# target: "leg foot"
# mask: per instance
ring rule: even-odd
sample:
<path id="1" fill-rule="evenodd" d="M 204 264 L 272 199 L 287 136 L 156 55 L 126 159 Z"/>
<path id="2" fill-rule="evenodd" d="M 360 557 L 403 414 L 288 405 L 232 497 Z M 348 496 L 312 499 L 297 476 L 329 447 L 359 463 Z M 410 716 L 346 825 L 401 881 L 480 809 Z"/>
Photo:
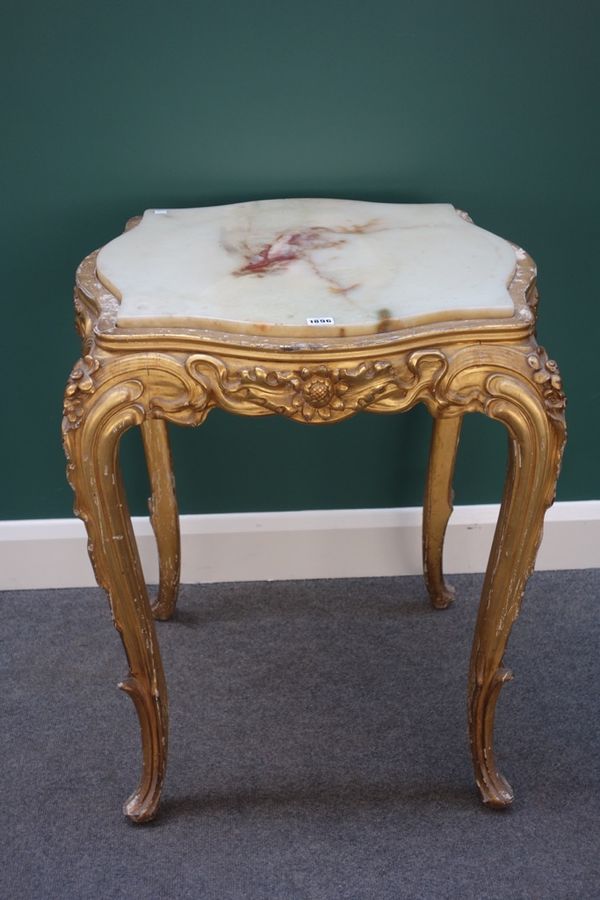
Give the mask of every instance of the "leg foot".
<path id="1" fill-rule="evenodd" d="M 162 704 L 157 704 L 146 684 L 140 683 L 133 678 L 129 678 L 119 684 L 120 688 L 132 698 L 138 714 L 142 736 L 143 758 L 143 771 L 140 783 L 123 805 L 123 813 L 136 823 L 148 822 L 154 818 L 158 810 L 162 782 L 166 765 L 167 737 L 167 723 Z"/>
<path id="2" fill-rule="evenodd" d="M 473 714 L 471 724 L 471 738 L 474 751 L 476 782 L 483 803 L 495 809 L 505 809 L 512 804 L 514 796 L 511 786 L 497 768 L 493 746 L 493 729 L 496 704 L 502 685 L 513 679 L 512 672 L 507 669 L 498 669 L 484 691 L 484 683 L 474 688 L 470 700 L 470 708 Z"/>

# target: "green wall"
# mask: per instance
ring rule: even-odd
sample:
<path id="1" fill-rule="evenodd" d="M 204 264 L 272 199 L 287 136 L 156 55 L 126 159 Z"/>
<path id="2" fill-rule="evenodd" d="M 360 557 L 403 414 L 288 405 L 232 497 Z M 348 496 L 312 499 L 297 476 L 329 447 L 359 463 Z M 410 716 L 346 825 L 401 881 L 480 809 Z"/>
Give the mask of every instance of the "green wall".
<path id="1" fill-rule="evenodd" d="M 560 362 L 569 398 L 569 442 L 558 499 L 600 498 L 598 340 L 600 317 L 598 310 L 598 2 L 392 0 L 286 3 L 281 0 L 91 3 L 87 0 L 4 3 L 2 42 L 3 137 L 2 298 L 3 421 L 1 519 L 68 516 L 72 508 L 59 439 L 61 394 L 79 346 L 72 325 L 71 293 L 75 266 L 83 256 L 119 233 L 126 218 L 148 207 L 190 206 L 283 196 L 328 196 L 390 201 L 448 201 L 469 211 L 479 224 L 526 246 L 540 266 L 541 309 L 540 340 Z M 278 419 L 241 419 L 214 412 L 202 428 L 179 430 L 174 438 L 181 507 L 184 512 L 407 505 L 420 504 L 430 423 L 425 409 L 396 417 L 362 415 L 331 428 L 310 428 Z M 471 415 L 465 428 L 456 486 L 459 503 L 491 502 L 499 498 L 505 462 L 505 442 L 500 425 Z M 144 511 L 146 488 L 137 435 L 127 435 L 123 451 L 134 511 Z"/>

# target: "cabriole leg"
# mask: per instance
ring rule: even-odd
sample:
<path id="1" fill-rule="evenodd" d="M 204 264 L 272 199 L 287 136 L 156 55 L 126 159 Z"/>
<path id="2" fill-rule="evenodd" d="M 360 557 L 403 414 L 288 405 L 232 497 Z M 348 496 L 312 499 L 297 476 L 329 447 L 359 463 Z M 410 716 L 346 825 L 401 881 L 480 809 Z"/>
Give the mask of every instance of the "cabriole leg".
<path id="1" fill-rule="evenodd" d="M 175 610 L 180 578 L 180 539 L 179 520 L 167 424 L 163 419 L 147 419 L 141 423 L 141 431 L 151 488 L 151 496 L 149 500 L 150 518 L 156 540 L 159 562 L 159 587 L 157 600 L 152 606 L 153 617 L 160 620 L 168 620 Z"/>
<path id="2" fill-rule="evenodd" d="M 445 532 L 453 507 L 453 497 L 452 482 L 462 421 L 462 416 L 457 415 L 449 418 L 434 418 L 423 510 L 422 546 L 424 577 L 432 604 L 437 608 L 445 608 L 451 603 L 454 596 L 454 588 L 445 581 L 443 573 L 443 549 Z"/>
<path id="3" fill-rule="evenodd" d="M 543 379 L 555 378 L 557 388 L 547 388 L 543 395 L 535 384 L 505 375 L 493 375 L 487 385 L 491 398 L 486 405 L 486 414 L 505 423 L 509 436 L 509 461 L 503 500 L 484 582 L 475 632 L 470 666 L 468 707 L 470 736 L 476 781 L 483 801 L 492 807 L 501 808 L 508 806 L 513 798 L 511 787 L 497 769 L 493 747 L 493 733 L 495 709 L 501 686 L 513 676 L 503 665 L 503 657 L 512 625 L 519 612 L 525 585 L 533 568 L 542 533 L 544 512 L 553 501 L 565 434 L 562 410 L 564 399 L 560 393 L 560 382 L 553 363 L 548 363 L 549 373 L 540 370 L 539 358 L 533 354 L 529 357 L 529 365 L 538 370 L 537 376 L 544 389 Z"/>
<path id="4" fill-rule="evenodd" d="M 75 511 L 86 523 L 89 540 L 88 547 L 98 582 L 108 592 L 114 623 L 121 636 L 129 666 L 129 673 L 120 686 L 134 700 L 141 727 L 143 766 L 139 785 L 126 802 L 123 810 L 135 823 L 152 819 L 157 811 L 167 760 L 168 704 L 165 680 L 141 566 L 122 483 L 118 457 L 120 438 L 128 428 L 141 424 L 144 412 L 135 402 L 144 391 L 140 382 L 135 380 L 100 389 L 94 396 L 81 394 L 87 382 L 80 378 L 75 389 L 71 382 L 67 390 L 66 414 L 63 427 L 69 479 L 75 492 Z M 72 380 L 79 371 L 76 366 Z"/>

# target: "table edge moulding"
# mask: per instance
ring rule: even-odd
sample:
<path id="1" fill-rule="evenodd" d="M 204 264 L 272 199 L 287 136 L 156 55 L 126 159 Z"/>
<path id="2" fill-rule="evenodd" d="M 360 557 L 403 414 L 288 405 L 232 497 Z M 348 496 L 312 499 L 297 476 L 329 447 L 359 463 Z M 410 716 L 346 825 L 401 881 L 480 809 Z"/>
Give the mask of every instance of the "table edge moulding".
<path id="1" fill-rule="evenodd" d="M 477 412 L 503 423 L 508 435 L 508 466 L 503 499 L 483 587 L 473 643 L 468 680 L 468 723 L 476 783 L 484 803 L 498 809 L 512 803 L 512 790 L 498 770 L 493 749 L 494 711 L 501 686 L 512 677 L 502 658 L 541 539 L 545 511 L 553 502 L 565 438 L 564 398 L 558 368 L 536 341 L 537 288 L 535 264 L 525 251 L 506 242 L 514 251 L 514 268 L 505 287 L 513 309 L 504 304 L 497 316 L 489 308 L 466 317 L 412 319 L 384 316 L 343 331 L 334 325 L 269 329 L 267 323 L 226 322 L 211 314 L 204 318 L 126 317 L 119 321 L 120 297 L 98 275 L 98 250 L 83 261 L 77 271 L 75 294 L 76 322 L 84 347 L 66 386 L 63 423 L 68 479 L 75 492 L 75 513 L 87 524 L 89 552 L 98 582 L 108 593 L 114 623 L 122 638 L 130 671 L 121 686 L 132 697 L 140 720 L 143 762 L 140 782 L 125 805 L 125 813 L 137 823 L 153 818 L 157 813 L 167 760 L 168 706 L 166 686 L 153 619 L 169 619 L 175 609 L 180 569 L 179 528 L 167 424 L 200 425 L 214 407 L 247 416 L 279 415 L 305 423 L 327 425 L 360 412 L 396 413 L 424 402 L 434 419 L 423 511 L 423 563 L 426 584 L 434 607 L 447 608 L 454 594 L 442 572 L 443 537 L 452 509 L 452 480 L 463 414 Z M 140 426 L 150 479 L 150 512 L 158 546 L 160 581 L 157 599 L 149 601 L 119 468 L 119 443 L 124 432 Z M 402 205 L 372 204 L 381 207 L 403 214 Z M 142 220 L 128 222 L 126 237 Z M 460 221 L 475 229 L 464 212 Z"/>

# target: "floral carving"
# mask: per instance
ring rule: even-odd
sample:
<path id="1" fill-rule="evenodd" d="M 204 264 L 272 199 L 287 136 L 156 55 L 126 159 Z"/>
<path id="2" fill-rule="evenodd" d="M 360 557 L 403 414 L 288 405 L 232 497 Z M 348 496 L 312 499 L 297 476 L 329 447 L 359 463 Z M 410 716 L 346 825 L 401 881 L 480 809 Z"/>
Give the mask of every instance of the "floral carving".
<path id="1" fill-rule="evenodd" d="M 548 412 L 552 415 L 561 414 L 566 406 L 566 402 L 562 387 L 562 382 L 557 363 L 553 360 L 549 359 L 543 347 L 538 347 L 535 352 L 528 355 L 527 360 L 528 364 L 533 370 L 533 381 L 539 385 Z"/>
<path id="2" fill-rule="evenodd" d="M 92 326 L 90 318 L 86 315 L 84 307 L 79 297 L 77 288 L 74 293 L 75 326 L 83 344 L 84 352 L 89 352 L 91 345 L 91 340 Z"/>
<path id="3" fill-rule="evenodd" d="M 71 372 L 65 392 L 63 413 L 67 422 L 67 428 L 76 428 L 80 423 L 84 410 L 83 402 L 86 396 L 92 394 L 96 388 L 92 377 L 99 367 L 99 361 L 91 355 L 87 355 L 80 359 Z"/>
<path id="4" fill-rule="evenodd" d="M 383 413 L 407 408 L 416 402 L 418 395 L 424 395 L 435 386 L 447 367 L 447 358 L 439 351 L 426 350 L 392 360 L 364 361 L 353 367 L 333 367 L 323 364 L 290 370 L 266 369 L 260 365 L 231 371 L 221 359 L 200 353 L 189 358 L 185 366 L 195 382 L 199 382 L 210 401 L 204 405 L 204 414 L 215 405 L 233 412 L 249 415 L 279 414 L 304 422 L 318 424 L 347 418 L 364 409 Z M 170 411 L 165 417 L 172 418 Z"/>
<path id="5" fill-rule="evenodd" d="M 229 403 L 241 411 L 240 406 L 261 406 L 273 412 L 306 422 L 320 423 L 345 418 L 369 406 L 380 396 L 391 390 L 403 389 L 405 393 L 416 381 L 416 376 L 410 372 L 406 386 L 391 362 L 360 363 L 356 368 L 334 368 L 323 365 L 291 371 L 268 371 L 260 367 L 239 371 L 227 379 L 220 378 L 220 389 Z"/>
<path id="6" fill-rule="evenodd" d="M 344 409 L 343 395 L 350 389 L 348 383 L 340 378 L 339 370 L 328 370 L 324 365 L 312 371 L 306 368 L 301 370 L 298 378 L 292 380 L 295 391 L 291 401 L 293 409 L 300 410 L 305 421 L 311 421 L 316 415 L 323 420 L 331 419 L 332 411 L 340 411 Z"/>

